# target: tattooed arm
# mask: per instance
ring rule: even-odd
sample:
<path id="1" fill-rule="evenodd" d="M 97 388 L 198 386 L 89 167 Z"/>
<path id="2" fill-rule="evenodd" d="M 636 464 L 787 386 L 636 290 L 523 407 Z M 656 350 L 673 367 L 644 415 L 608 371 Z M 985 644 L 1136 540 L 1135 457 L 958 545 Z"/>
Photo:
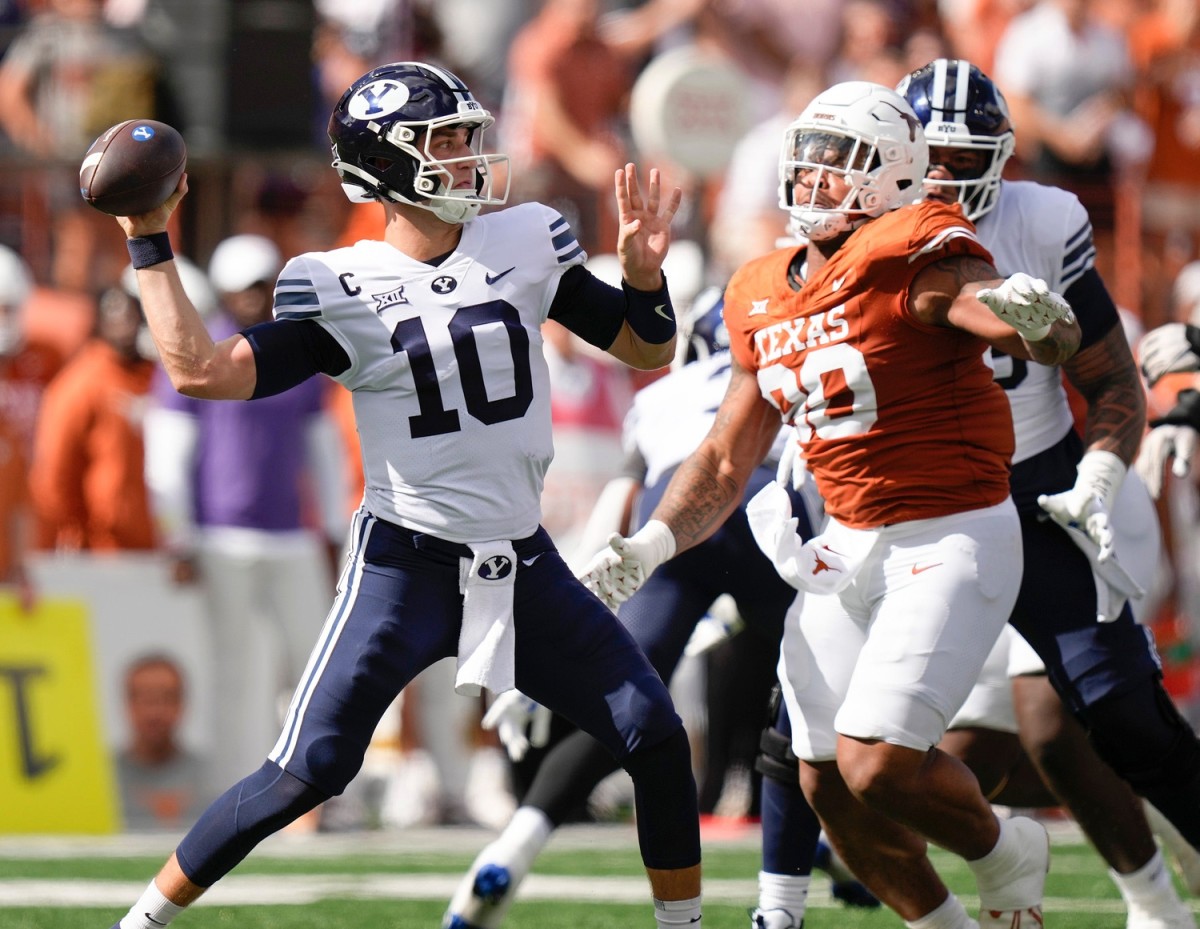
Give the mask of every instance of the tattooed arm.
<path id="1" fill-rule="evenodd" d="M 651 517 L 667 524 L 675 536 L 677 551 L 682 551 L 703 541 L 719 528 L 741 502 L 746 484 L 752 472 L 766 457 L 781 426 L 780 414 L 761 394 L 756 378 L 734 360 L 732 366 L 731 380 L 710 431 L 697 449 L 680 465 Z"/>
<path id="2" fill-rule="evenodd" d="M 1031 342 L 998 317 L 975 297 L 981 289 L 996 287 L 1003 283 L 1003 278 L 990 263 L 974 256 L 957 256 L 933 262 L 917 274 L 910 288 L 908 306 L 914 317 L 927 324 L 958 328 L 976 335 L 1007 354 L 1047 365 L 1062 364 L 1078 350 L 1081 333 L 1077 321 L 1057 320 L 1043 339 Z"/>
<path id="3" fill-rule="evenodd" d="M 1112 452 L 1128 465 L 1136 457 L 1146 425 L 1146 411 L 1144 390 L 1122 326 L 1118 322 L 1098 341 L 1080 351 L 1062 366 L 1071 383 L 1087 401 L 1087 412 L 1084 436 L 1086 450 L 1102 450 Z"/>

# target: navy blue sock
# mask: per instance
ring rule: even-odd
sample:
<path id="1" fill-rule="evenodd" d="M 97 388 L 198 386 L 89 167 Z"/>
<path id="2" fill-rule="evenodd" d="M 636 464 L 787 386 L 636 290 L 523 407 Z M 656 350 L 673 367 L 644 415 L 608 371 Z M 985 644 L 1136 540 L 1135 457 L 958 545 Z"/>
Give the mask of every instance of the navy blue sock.
<path id="1" fill-rule="evenodd" d="M 764 775 L 762 785 L 762 870 L 770 873 L 789 875 L 806 875 L 812 872 L 815 851 L 821 827 L 818 819 L 806 800 L 798 783 L 785 783 Z"/>

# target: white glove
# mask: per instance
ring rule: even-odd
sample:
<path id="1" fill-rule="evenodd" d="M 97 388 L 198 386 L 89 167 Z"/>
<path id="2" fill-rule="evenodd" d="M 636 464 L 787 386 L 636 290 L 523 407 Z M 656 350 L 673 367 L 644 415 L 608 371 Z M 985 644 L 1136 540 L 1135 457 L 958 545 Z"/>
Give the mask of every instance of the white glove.
<path id="1" fill-rule="evenodd" d="M 632 596 L 656 567 L 674 555 L 676 548 L 675 538 L 669 527 L 659 520 L 650 520 L 629 539 L 613 532 L 608 541 L 609 548 L 596 554 L 580 576 L 580 580 L 607 605 L 614 610 Z"/>
<path id="2" fill-rule="evenodd" d="M 1077 465 L 1077 481 L 1071 489 L 1054 495 L 1040 495 L 1037 502 L 1056 522 L 1065 527 L 1082 530 L 1098 547 L 1097 559 L 1102 564 L 1113 555 L 1115 541 L 1110 518 L 1114 503 L 1127 469 L 1119 457 L 1110 452 L 1097 450 L 1086 453 Z"/>
<path id="3" fill-rule="evenodd" d="M 1071 322 L 1074 318 L 1070 305 L 1057 293 L 1050 291 L 1045 281 L 1020 272 L 1008 277 L 999 287 L 982 289 L 977 294 L 977 298 L 1002 320 L 1014 328 L 1028 341 L 1038 341 L 1045 338 L 1054 322 L 1061 319 Z"/>
<path id="4" fill-rule="evenodd" d="M 1137 349 L 1143 374 L 1151 387 L 1166 373 L 1188 372 L 1200 369 L 1200 359 L 1188 334 L 1189 327 L 1183 323 L 1168 323 L 1155 328 L 1145 335 L 1138 344 Z"/>
<path id="5" fill-rule="evenodd" d="M 1183 478 L 1190 474 L 1190 465 L 1200 442 L 1200 434 L 1190 426 L 1166 424 L 1153 428 L 1143 439 L 1134 467 L 1145 483 L 1153 498 L 1159 498 L 1163 485 L 1164 473 L 1167 461 L 1171 460 L 1171 470 L 1176 477 Z"/>
<path id="6" fill-rule="evenodd" d="M 548 744 L 552 714 L 550 710 L 516 690 L 508 690 L 496 697 L 482 720 L 482 728 L 489 730 L 494 729 L 512 761 L 517 762 L 521 761 L 530 747 L 541 748 Z"/>

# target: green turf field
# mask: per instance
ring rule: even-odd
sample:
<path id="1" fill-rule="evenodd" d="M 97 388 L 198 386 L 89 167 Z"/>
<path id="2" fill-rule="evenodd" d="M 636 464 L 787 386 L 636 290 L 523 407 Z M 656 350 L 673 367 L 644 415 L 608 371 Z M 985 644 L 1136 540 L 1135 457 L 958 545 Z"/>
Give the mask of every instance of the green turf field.
<path id="1" fill-rule="evenodd" d="M 435 929 L 458 878 L 491 834 L 480 830 L 432 829 L 400 833 L 272 838 L 173 925 L 177 929 Z M 0 837 L 0 926 L 4 929 L 108 929 L 136 898 L 172 844 L 169 838 L 78 840 Z M 633 830 L 630 826 L 568 827 L 555 836 L 512 909 L 506 925 L 512 929 L 653 929 L 647 886 L 640 867 Z M 1055 929 L 1123 929 L 1125 912 L 1098 856 L 1069 829 L 1054 830 L 1053 859 L 1046 892 L 1046 925 Z M 754 904 L 758 861 L 755 833 L 705 841 L 705 929 L 748 929 L 747 908 Z M 819 873 L 814 879 L 805 929 L 879 929 L 903 926 L 891 912 L 848 909 L 830 898 L 827 879 Z M 972 911 L 976 905 L 970 873 L 957 858 L 935 851 L 937 868 Z"/>

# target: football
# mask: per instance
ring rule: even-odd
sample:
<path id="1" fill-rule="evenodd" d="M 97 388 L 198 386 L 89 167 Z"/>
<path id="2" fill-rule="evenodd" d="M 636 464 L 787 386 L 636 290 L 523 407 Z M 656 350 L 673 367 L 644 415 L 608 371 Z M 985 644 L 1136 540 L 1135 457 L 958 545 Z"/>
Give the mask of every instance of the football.
<path id="1" fill-rule="evenodd" d="M 90 146 L 79 169 L 80 193 L 84 200 L 100 211 L 114 216 L 134 216 L 151 211 L 167 200 L 174 191 L 185 168 L 187 156 L 186 145 L 180 133 L 170 125 L 149 119 L 123 121 L 105 131 Z"/>

